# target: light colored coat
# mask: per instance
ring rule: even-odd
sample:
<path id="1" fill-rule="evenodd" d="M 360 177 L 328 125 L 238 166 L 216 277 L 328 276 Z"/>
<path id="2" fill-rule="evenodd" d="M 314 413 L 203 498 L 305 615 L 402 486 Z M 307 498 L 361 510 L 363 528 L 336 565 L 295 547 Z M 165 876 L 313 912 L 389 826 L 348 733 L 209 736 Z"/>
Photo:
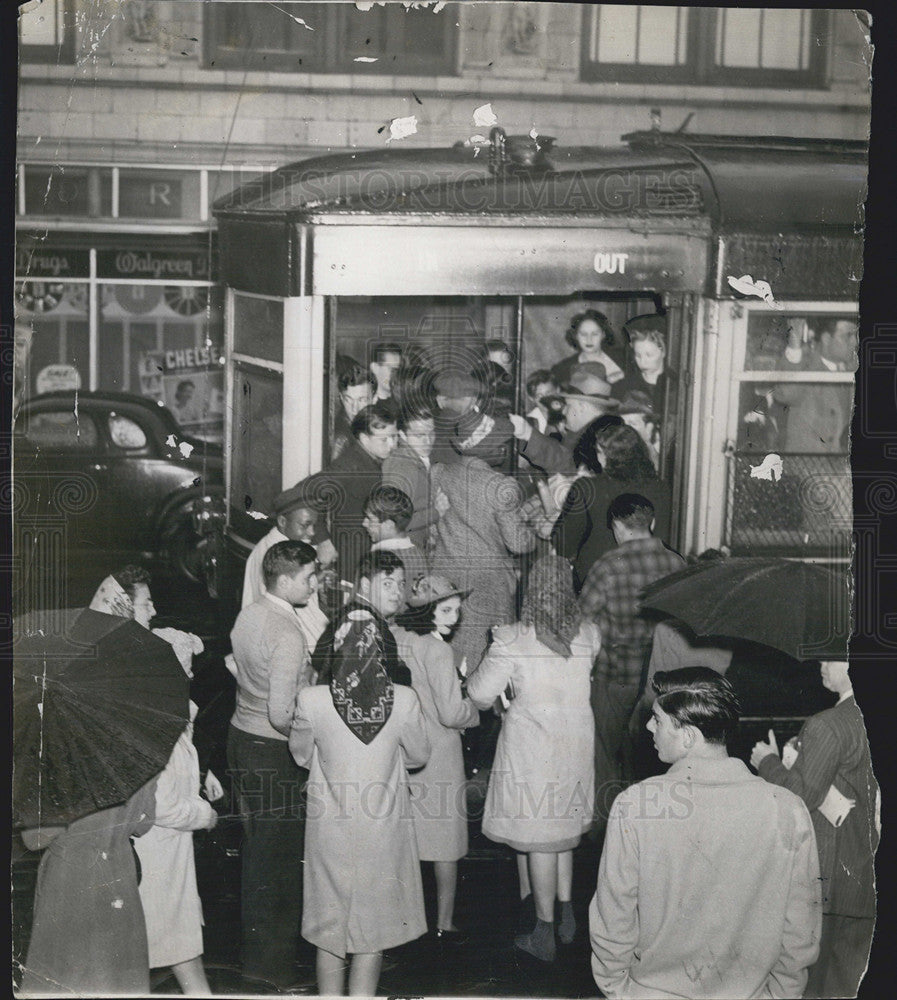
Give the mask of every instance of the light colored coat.
<path id="1" fill-rule="evenodd" d="M 600 649 L 600 633 L 592 623 L 584 623 L 571 645 L 572 655 L 565 659 L 537 640 L 534 628 L 516 624 L 495 630 L 493 643 L 479 668 L 467 679 L 467 693 L 475 705 L 486 710 L 511 682 L 516 693 L 503 719 L 489 783 L 482 828 L 489 839 L 513 845 L 517 850 L 548 850 L 550 845 L 573 844 L 591 824 L 594 798 L 594 721 L 589 701 L 591 666 Z"/>
<path id="2" fill-rule="evenodd" d="M 637 783 L 620 794 L 612 805 L 590 916 L 593 975 L 607 998 L 801 998 L 810 966 L 818 955 L 821 924 L 819 869 L 815 838 L 807 809 L 795 794 L 765 784 L 737 758 L 683 760 L 677 761 L 665 775 Z"/>
<path id="3" fill-rule="evenodd" d="M 210 803 L 199 797 L 200 775 L 197 753 L 192 741 L 192 722 L 178 739 L 166 768 L 158 778 L 155 795 L 156 816 L 154 827 L 133 843 L 141 864 L 140 896 L 146 922 L 150 968 L 167 967 L 199 956 L 203 953 L 202 908 L 196 881 L 192 831 L 206 828 L 214 810 Z M 191 702 L 191 714 L 195 714 L 195 705 Z"/>
<path id="4" fill-rule="evenodd" d="M 463 604 L 461 625 L 451 644 L 467 659 L 468 669 L 473 670 L 479 663 L 485 649 L 489 628 L 513 621 L 517 580 L 514 555 L 533 550 L 537 536 L 523 519 L 521 491 L 514 480 L 492 469 L 482 459 L 466 456 L 455 463 L 437 466 L 432 473 L 433 487 L 443 490 L 450 506 L 440 519 L 437 528 L 437 540 L 430 562 L 431 573 L 447 576 L 459 589 L 472 591 Z"/>
<path id="5" fill-rule="evenodd" d="M 425 768 L 410 777 L 414 821 L 420 858 L 425 861 L 456 861 L 466 855 L 468 844 L 465 779 L 460 731 L 479 725 L 479 712 L 468 699 L 463 698 L 451 646 L 435 635 L 418 635 L 394 625 L 400 657 L 411 670 L 412 685 L 420 700 L 432 749 L 430 759 Z"/>
<path id="6" fill-rule="evenodd" d="M 312 944 L 335 955 L 379 952 L 415 939 L 426 932 L 423 893 L 416 839 L 411 812 L 406 768 L 424 765 L 430 756 L 430 745 L 419 700 L 411 688 L 395 684 L 395 700 L 389 719 L 371 743 L 365 746 L 345 724 L 334 707 L 329 685 L 318 685 L 300 690 L 289 745 L 298 766 L 310 768 L 306 827 L 302 935 Z"/>
<path id="7" fill-rule="evenodd" d="M 406 530 L 410 538 L 418 548 L 425 552 L 428 547 L 430 526 L 437 522 L 439 516 L 432 504 L 432 496 L 430 482 L 430 470 L 412 448 L 406 442 L 400 442 L 390 455 L 384 460 L 382 468 L 382 483 L 399 489 L 408 495 L 412 502 L 414 510 L 411 520 Z"/>

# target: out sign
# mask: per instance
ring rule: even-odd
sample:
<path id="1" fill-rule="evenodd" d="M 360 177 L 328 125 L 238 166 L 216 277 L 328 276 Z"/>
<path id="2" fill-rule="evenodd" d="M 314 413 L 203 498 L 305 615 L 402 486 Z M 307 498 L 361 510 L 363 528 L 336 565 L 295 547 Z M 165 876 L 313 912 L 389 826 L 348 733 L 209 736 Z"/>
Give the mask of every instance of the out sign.
<path id="1" fill-rule="evenodd" d="M 625 274 L 626 270 L 626 265 L 629 255 L 628 253 L 620 253 L 596 252 L 594 259 L 594 270 L 599 274 L 606 274 L 610 275 L 619 274 Z"/>

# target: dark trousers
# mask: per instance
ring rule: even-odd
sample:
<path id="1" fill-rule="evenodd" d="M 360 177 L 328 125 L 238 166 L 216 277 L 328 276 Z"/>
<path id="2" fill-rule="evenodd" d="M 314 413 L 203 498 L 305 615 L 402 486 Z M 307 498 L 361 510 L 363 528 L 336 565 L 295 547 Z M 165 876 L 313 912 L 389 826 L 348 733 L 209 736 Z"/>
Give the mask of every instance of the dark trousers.
<path id="1" fill-rule="evenodd" d="M 808 983 L 803 995 L 807 998 L 823 998 L 856 997 L 861 979 L 865 971 L 873 938 L 874 919 L 824 914 L 822 920 L 822 929 L 819 958 L 809 971 Z"/>
<path id="2" fill-rule="evenodd" d="M 593 678 L 591 689 L 591 703 L 595 721 L 595 802 L 594 817 L 596 829 L 604 829 L 614 798 L 633 780 L 633 764 L 631 742 L 629 738 L 629 722 L 639 695 L 639 686 L 622 684 L 598 675 Z"/>
<path id="3" fill-rule="evenodd" d="M 227 750 L 228 763 L 244 829 L 242 856 L 242 948 L 243 975 L 284 987 L 293 983 L 302 906 L 304 834 L 304 808 L 302 796 L 309 772 L 293 762 L 286 741 L 254 736 L 230 725 Z"/>

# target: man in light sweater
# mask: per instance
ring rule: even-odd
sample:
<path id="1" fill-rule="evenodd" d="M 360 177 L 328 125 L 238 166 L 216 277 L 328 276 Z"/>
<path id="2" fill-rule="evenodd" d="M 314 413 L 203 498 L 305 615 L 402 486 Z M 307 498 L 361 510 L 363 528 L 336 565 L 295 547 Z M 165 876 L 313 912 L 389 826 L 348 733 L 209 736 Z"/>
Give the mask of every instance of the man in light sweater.
<path id="1" fill-rule="evenodd" d="M 307 603 L 317 587 L 315 548 L 302 541 L 283 541 L 270 546 L 261 563 L 267 591 L 240 612 L 231 634 L 237 681 L 236 707 L 228 735 L 228 763 L 243 820 L 242 899 L 243 977 L 255 985 L 264 984 L 266 992 L 292 986 L 302 904 L 302 866 L 304 831 L 301 791 L 307 780 L 307 771 L 297 767 L 288 750 L 288 740 L 298 691 L 312 681 L 305 638 L 294 609 Z"/>
<path id="2" fill-rule="evenodd" d="M 822 909 L 816 841 L 809 814 L 801 799 L 752 775 L 744 763 L 727 755 L 726 740 L 738 727 L 738 702 L 728 681 L 707 667 L 691 667 L 656 674 L 653 684 L 657 696 L 649 725 L 660 760 L 671 765 L 667 774 L 638 783 L 619 794 L 612 807 L 590 917 L 593 975 L 605 997 L 710 998 L 801 997 L 812 965 L 819 952 Z"/>

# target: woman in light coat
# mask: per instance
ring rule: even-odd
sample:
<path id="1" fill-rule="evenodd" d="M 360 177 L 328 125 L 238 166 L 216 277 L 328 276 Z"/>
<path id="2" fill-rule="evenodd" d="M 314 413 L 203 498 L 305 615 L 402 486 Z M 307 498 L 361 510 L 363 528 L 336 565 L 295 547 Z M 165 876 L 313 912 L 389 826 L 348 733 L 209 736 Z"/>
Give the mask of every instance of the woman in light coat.
<path id="1" fill-rule="evenodd" d="M 409 610 L 399 617 L 394 628 L 400 655 L 411 671 L 413 688 L 419 696 L 432 748 L 429 764 L 411 778 L 412 808 L 420 859 L 434 863 L 437 892 L 437 940 L 450 939 L 459 933 L 453 921 L 458 862 L 467 852 L 468 842 L 465 775 L 460 730 L 479 726 L 479 712 L 471 702 L 462 696 L 459 676 L 449 642 L 459 623 L 461 603 L 466 594 L 444 577 L 429 575 L 420 580 L 408 598 Z"/>
<path id="2" fill-rule="evenodd" d="M 560 940 L 568 944 L 576 933 L 572 909 L 572 852 L 591 823 L 594 794 L 594 722 L 589 701 L 591 668 L 600 648 L 600 636 L 594 624 L 582 622 L 572 586 L 572 570 L 566 559 L 546 555 L 533 566 L 519 624 L 495 629 L 493 643 L 478 670 L 469 677 L 466 688 L 473 703 L 484 710 L 504 693 L 509 703 L 502 725 L 488 788 L 482 830 L 489 837 L 528 855 L 529 875 L 535 899 L 536 924 L 532 932 L 516 938 L 515 946 L 547 962 L 555 959 L 554 914 L 555 896 L 560 902 Z"/>
<path id="3" fill-rule="evenodd" d="M 348 992 L 353 995 L 375 995 L 384 951 L 419 937 L 426 932 L 422 884 L 415 833 L 409 803 L 407 767 L 420 767 L 429 760 L 430 745 L 418 697 L 411 688 L 392 681 L 386 671 L 384 646 L 372 613 L 361 608 L 351 611 L 333 638 L 333 663 L 329 683 L 301 689 L 289 741 L 290 750 L 298 765 L 310 769 L 306 823 L 302 935 L 317 948 L 318 992 L 324 995 L 340 995 L 345 989 L 346 954 L 352 954 Z"/>

